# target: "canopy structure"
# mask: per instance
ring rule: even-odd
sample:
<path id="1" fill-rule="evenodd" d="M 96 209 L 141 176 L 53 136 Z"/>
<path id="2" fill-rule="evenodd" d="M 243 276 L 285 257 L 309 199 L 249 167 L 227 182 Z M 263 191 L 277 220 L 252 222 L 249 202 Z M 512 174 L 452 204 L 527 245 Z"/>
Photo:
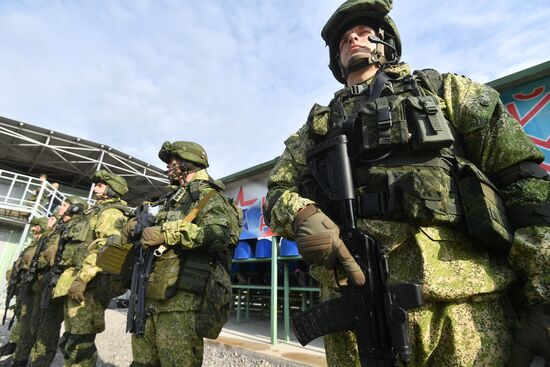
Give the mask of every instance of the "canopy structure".
<path id="1" fill-rule="evenodd" d="M 71 187 L 90 191 L 93 184 L 89 177 L 97 170 L 104 169 L 121 176 L 127 180 L 130 191 L 123 197 L 132 207 L 139 204 L 146 198 L 151 198 L 159 195 L 166 191 L 168 182 L 167 178 L 161 169 L 108 146 L 10 119 L 0 116 L 0 168 L 29 175 L 48 174 L 48 181 L 60 183 L 62 187 Z"/>

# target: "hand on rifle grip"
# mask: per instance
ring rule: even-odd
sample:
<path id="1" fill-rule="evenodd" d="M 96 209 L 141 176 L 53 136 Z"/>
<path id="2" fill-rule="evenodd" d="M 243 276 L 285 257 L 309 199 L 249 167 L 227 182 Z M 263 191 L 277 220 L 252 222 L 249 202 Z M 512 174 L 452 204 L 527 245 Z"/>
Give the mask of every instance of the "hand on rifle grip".
<path id="1" fill-rule="evenodd" d="M 135 236 L 135 230 L 137 223 L 137 219 L 133 218 L 126 223 L 122 229 L 123 242 L 128 243 L 131 238 L 132 240 Z"/>
<path id="2" fill-rule="evenodd" d="M 294 222 L 294 227 L 298 248 L 300 253 L 306 262 L 310 264 L 323 265 L 329 269 L 333 269 L 337 262 L 341 264 L 348 277 L 356 286 L 362 286 L 365 282 L 365 275 L 356 262 L 345 245 L 339 237 L 340 233 L 338 226 L 327 216 L 313 205 L 309 205 L 298 212 Z"/>

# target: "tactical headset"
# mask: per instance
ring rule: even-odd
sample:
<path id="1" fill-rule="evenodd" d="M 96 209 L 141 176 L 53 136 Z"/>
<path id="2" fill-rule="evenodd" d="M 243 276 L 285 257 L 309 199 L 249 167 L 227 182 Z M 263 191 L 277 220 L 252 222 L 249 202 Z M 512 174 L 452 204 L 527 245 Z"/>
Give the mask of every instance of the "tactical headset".
<path id="1" fill-rule="evenodd" d="M 72 216 L 75 215 L 80 214 L 84 211 L 84 207 L 83 204 L 78 203 L 76 204 L 71 204 L 67 209 L 64 215 Z"/>

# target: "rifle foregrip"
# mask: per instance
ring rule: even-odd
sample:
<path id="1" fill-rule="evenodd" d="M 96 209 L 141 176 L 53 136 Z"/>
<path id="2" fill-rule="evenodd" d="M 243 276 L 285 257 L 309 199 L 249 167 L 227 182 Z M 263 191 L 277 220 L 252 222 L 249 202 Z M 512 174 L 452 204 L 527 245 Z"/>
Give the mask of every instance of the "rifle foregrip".
<path id="1" fill-rule="evenodd" d="M 330 300 L 320 303 L 292 318 L 291 325 L 293 331 L 298 341 L 304 346 L 314 339 L 332 332 L 346 330 L 354 330 L 354 313 L 350 297 L 344 296 L 339 298 Z"/>

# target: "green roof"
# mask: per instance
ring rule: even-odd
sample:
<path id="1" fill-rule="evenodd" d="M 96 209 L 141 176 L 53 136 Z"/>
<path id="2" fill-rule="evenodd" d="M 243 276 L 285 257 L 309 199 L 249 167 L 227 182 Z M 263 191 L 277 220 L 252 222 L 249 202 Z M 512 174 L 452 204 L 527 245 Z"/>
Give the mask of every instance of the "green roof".
<path id="1" fill-rule="evenodd" d="M 225 184 L 240 180 L 246 178 L 273 168 L 279 157 L 277 157 L 271 160 L 257 165 L 235 173 L 221 178 L 221 181 Z"/>
<path id="2" fill-rule="evenodd" d="M 511 87 L 515 87 L 550 75 L 550 60 L 540 64 L 520 71 L 495 80 L 485 83 L 500 92 Z"/>

